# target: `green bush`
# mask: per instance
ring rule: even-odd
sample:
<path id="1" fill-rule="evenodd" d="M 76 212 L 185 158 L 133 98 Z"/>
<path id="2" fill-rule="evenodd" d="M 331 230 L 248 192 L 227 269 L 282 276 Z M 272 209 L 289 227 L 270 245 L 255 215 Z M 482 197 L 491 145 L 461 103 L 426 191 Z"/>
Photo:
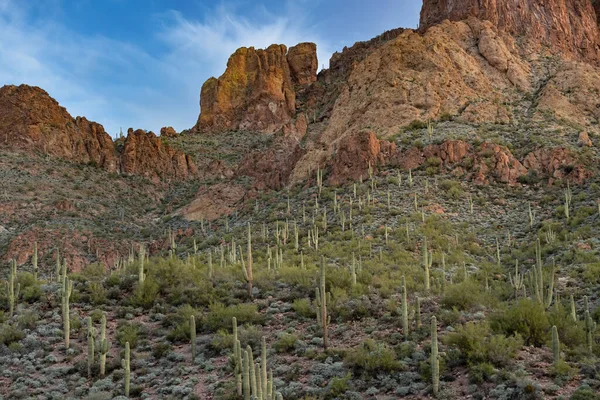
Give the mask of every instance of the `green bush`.
<path id="1" fill-rule="evenodd" d="M 133 306 L 148 309 L 154 305 L 159 293 L 159 285 L 152 277 L 147 277 L 141 285 L 136 286 L 133 295 L 129 299 L 129 303 Z"/>
<path id="2" fill-rule="evenodd" d="M 397 360 L 395 351 L 383 343 L 378 343 L 371 339 L 367 339 L 360 345 L 348 351 L 344 360 L 345 364 L 356 371 L 370 374 L 378 372 L 390 372 L 402 369 L 402 364 Z"/>
<path id="3" fill-rule="evenodd" d="M 125 323 L 117 329 L 116 337 L 119 344 L 120 344 L 123 348 L 128 341 L 131 348 L 135 348 L 138 342 L 140 335 L 141 328 L 140 324 L 136 323 Z"/>
<path id="4" fill-rule="evenodd" d="M 0 343 L 4 344 L 4 345 L 8 346 L 21 340 L 25 337 L 25 333 L 18 328 L 8 323 L 5 323 L 0 326 Z"/>
<path id="5" fill-rule="evenodd" d="M 31 330 L 35 329 L 38 318 L 37 313 L 36 313 L 32 311 L 26 311 L 26 312 L 18 316 L 17 320 L 18 322 L 18 326 L 24 329 L 28 329 Z"/>
<path id="6" fill-rule="evenodd" d="M 472 365 L 483 363 L 490 363 L 496 366 L 501 367 L 508 364 L 512 361 L 523 344 L 523 339 L 519 336 L 506 337 L 500 334 L 493 335 L 488 322 L 469 322 L 457 328 L 456 332 L 451 333 L 446 337 L 445 341 L 447 345 L 457 347 L 461 352 L 466 362 Z"/>
<path id="7" fill-rule="evenodd" d="M 239 304 L 230 306 L 226 306 L 221 303 L 212 303 L 209 307 L 209 311 L 206 317 L 205 322 L 207 328 L 212 331 L 216 331 L 220 329 L 227 329 L 231 327 L 233 317 L 235 316 L 239 325 L 246 324 L 260 324 L 264 321 L 264 317 L 257 312 L 257 306 L 253 304 Z"/>
<path id="8" fill-rule="evenodd" d="M 160 359 L 164 357 L 172 350 L 172 346 L 170 343 L 166 342 L 160 342 L 153 346 L 152 351 L 152 356 L 156 359 Z"/>
<path id="9" fill-rule="evenodd" d="M 451 286 L 447 286 L 445 294 L 441 301 L 443 307 L 448 309 L 469 310 L 482 303 L 482 288 L 481 284 L 471 279 L 467 280 Z"/>
<path id="10" fill-rule="evenodd" d="M 348 382 L 351 380 L 352 376 L 349 372 L 343 377 L 334 377 L 331 381 L 329 385 L 329 389 L 324 399 L 335 399 L 347 392 L 349 388 Z"/>
<path id="11" fill-rule="evenodd" d="M 518 302 L 505 307 L 494 314 L 490 318 L 491 327 L 496 332 L 501 332 L 508 336 L 519 334 L 524 339 L 525 344 L 540 347 L 544 345 L 548 336 L 550 325 L 543 305 L 539 302 L 528 299 L 521 299 Z"/>
<path id="12" fill-rule="evenodd" d="M 17 283 L 20 287 L 21 298 L 28 303 L 33 303 L 37 301 L 41 298 L 42 294 L 41 286 L 39 281 L 34 278 L 33 274 L 27 272 L 23 272 L 18 274 L 17 279 Z"/>
<path id="13" fill-rule="evenodd" d="M 309 299 L 295 299 L 292 306 L 295 312 L 299 315 L 306 318 L 313 318 L 315 317 L 315 313 L 311 306 L 311 303 Z"/>
<path id="14" fill-rule="evenodd" d="M 477 364 L 471 367 L 469 373 L 469 379 L 471 383 L 476 384 L 480 384 L 484 382 L 489 381 L 491 377 L 494 373 L 494 365 L 487 363 L 480 363 L 482 364 Z"/>
<path id="15" fill-rule="evenodd" d="M 299 339 L 297 335 L 293 334 L 283 333 L 280 337 L 278 341 L 273 346 L 277 352 L 282 353 L 288 352 L 295 349 L 297 343 Z"/>
<path id="16" fill-rule="evenodd" d="M 192 314 L 197 322 L 201 320 L 201 316 L 200 312 L 188 304 L 185 305 L 180 306 L 175 313 L 168 315 L 163 322 L 167 326 L 172 328 L 167 336 L 168 339 L 175 342 L 182 341 L 186 341 L 190 339 L 190 322 Z M 198 324 L 196 324 L 196 328 L 198 329 Z"/>

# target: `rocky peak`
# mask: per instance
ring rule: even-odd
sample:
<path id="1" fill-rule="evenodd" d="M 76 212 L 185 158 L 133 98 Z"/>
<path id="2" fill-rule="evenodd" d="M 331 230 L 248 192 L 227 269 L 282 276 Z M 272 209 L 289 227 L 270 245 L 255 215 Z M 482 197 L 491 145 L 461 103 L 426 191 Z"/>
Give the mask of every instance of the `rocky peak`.
<path id="1" fill-rule="evenodd" d="M 296 86 L 304 86 L 315 81 L 317 68 L 316 45 L 309 43 L 303 43 L 289 49 L 282 45 L 272 45 L 266 49 L 239 48 L 229 59 L 225 73 L 219 78 L 211 78 L 204 83 L 201 92 L 201 113 L 195 129 L 204 132 L 215 132 L 227 130 L 247 130 L 271 133 L 278 131 L 285 125 L 291 122 L 296 113 Z"/>
<path id="2" fill-rule="evenodd" d="M 74 161 L 85 163 L 93 163 L 110 171 L 116 171 L 118 163 L 113 142 L 111 138 L 104 130 L 103 126 L 82 117 L 73 118 L 62 106 L 45 91 L 38 87 L 23 85 L 17 86 L 9 85 L 0 88 L 0 147 L 23 151 L 36 151 Z"/>
<path id="3" fill-rule="evenodd" d="M 128 133 L 123 146 L 121 157 L 121 169 L 122 173 L 141 175 L 158 182 L 162 178 L 183 180 L 196 176 L 198 172 L 196 167 L 191 157 L 178 150 L 172 148 L 166 144 L 152 132 L 147 132 L 141 129 L 135 130 L 129 128 Z"/>
<path id="4" fill-rule="evenodd" d="M 167 179 L 185 179 L 197 175 L 197 170 L 191 158 L 180 151 L 170 148 L 152 133 L 130 130 L 121 153 L 117 150 L 111 137 L 105 131 L 102 125 L 82 117 L 73 118 L 58 102 L 42 89 L 26 85 L 0 87 L 0 147 L 14 151 L 37 152 L 81 163 L 90 163 L 112 172 L 120 171 L 124 173 L 142 175 L 154 179 L 159 177 Z M 164 136 L 176 135 L 174 128 L 164 128 Z"/>
<path id="5" fill-rule="evenodd" d="M 547 46 L 564 54 L 568 54 L 574 58 L 595 63 L 600 62 L 600 31 L 598 25 L 597 13 L 600 9 L 600 5 L 588 0 L 525 0 L 521 1 L 509 0 L 425 0 L 421 11 L 420 26 L 422 32 L 446 19 L 457 21 L 473 17 L 483 20 L 488 20 L 499 29 L 516 37 L 523 36 L 526 40 L 535 44 L 538 51 L 542 46 Z"/>

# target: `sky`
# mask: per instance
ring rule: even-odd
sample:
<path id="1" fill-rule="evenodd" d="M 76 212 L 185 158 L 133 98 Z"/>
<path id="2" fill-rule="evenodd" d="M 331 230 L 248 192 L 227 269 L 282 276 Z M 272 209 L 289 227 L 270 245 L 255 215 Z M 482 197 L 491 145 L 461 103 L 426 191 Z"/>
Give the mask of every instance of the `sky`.
<path id="1" fill-rule="evenodd" d="M 367 40 L 389 29 L 400 27 L 416 28 L 422 1 L 407 0 L 225 0 L 217 1 L 195 0 L 0 0 L 0 85 L 25 83 L 43 88 L 74 116 L 83 116 L 102 124 L 113 137 L 130 127 L 158 131 L 163 126 L 172 126 L 179 131 L 192 127 L 196 122 L 199 112 L 199 95 L 202 84 L 211 76 L 219 76 L 224 72 L 228 58 L 239 46 L 265 48 L 274 43 L 290 46 L 307 41 L 316 42 L 320 67 L 327 68 L 332 54 L 358 41 Z"/>

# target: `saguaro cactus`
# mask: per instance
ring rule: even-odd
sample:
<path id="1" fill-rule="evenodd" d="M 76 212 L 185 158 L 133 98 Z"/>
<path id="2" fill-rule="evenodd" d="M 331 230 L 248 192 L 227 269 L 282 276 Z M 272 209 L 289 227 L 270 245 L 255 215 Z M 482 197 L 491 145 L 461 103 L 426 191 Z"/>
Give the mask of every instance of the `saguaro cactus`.
<path id="1" fill-rule="evenodd" d="M 429 291 L 430 289 L 430 271 L 429 269 L 431 265 L 431 261 L 429 255 L 430 255 L 428 250 L 426 237 L 424 237 L 423 242 L 422 254 L 424 270 L 424 276 L 425 290 Z"/>
<path id="2" fill-rule="evenodd" d="M 439 391 L 439 359 L 438 352 L 437 329 L 437 321 L 434 315 L 431 320 L 431 363 L 432 385 L 433 395 L 437 397 Z"/>
<path id="3" fill-rule="evenodd" d="M 17 304 L 20 290 L 20 286 L 18 283 L 15 289 L 15 282 L 17 275 L 17 266 L 15 260 L 10 260 L 10 272 L 9 279 L 7 283 L 7 289 L 9 300 L 9 313 L 10 317 L 12 317 Z"/>
<path id="4" fill-rule="evenodd" d="M 68 277 L 65 277 L 63 281 L 63 286 L 61 291 L 62 299 L 63 324 L 65 348 L 68 349 L 70 345 L 70 307 L 69 302 L 72 292 L 73 286 L 73 282 L 70 281 Z"/>
<path id="5" fill-rule="evenodd" d="M 253 298 L 252 290 L 253 288 L 253 278 L 252 259 L 251 228 L 250 223 L 248 223 L 247 246 L 247 262 L 245 266 L 243 266 L 244 277 L 247 283 L 248 297 Z"/>
<path id="6" fill-rule="evenodd" d="M 416 328 L 420 328 L 421 326 L 421 315 L 420 302 L 420 298 L 418 297 L 416 297 L 415 302 L 415 322 Z"/>
<path id="7" fill-rule="evenodd" d="M 124 370 L 124 381 L 125 397 L 129 397 L 130 387 L 130 346 L 129 342 L 126 342 L 125 347 L 125 358 L 121 360 L 122 367 Z"/>
<path id="8" fill-rule="evenodd" d="M 251 348 L 249 353 L 248 349 L 244 350 L 243 362 L 242 374 L 243 388 L 243 392 L 244 400 L 250 400 L 251 392 L 250 372 L 250 368 Z"/>
<path id="9" fill-rule="evenodd" d="M 190 319 L 190 330 L 191 352 L 191 360 L 192 364 L 193 364 L 196 357 L 196 329 L 195 316 L 191 314 Z"/>
<path id="10" fill-rule="evenodd" d="M 34 278 L 36 281 L 38 278 L 38 255 L 37 242 L 34 242 L 34 248 L 32 258 L 32 262 Z"/>
<path id="11" fill-rule="evenodd" d="M 325 265 L 324 257 L 322 255 L 321 259 L 320 282 L 320 287 L 316 288 L 315 293 L 316 293 L 316 297 L 315 301 L 318 308 L 317 313 L 317 319 L 319 326 L 321 326 L 323 330 L 323 341 L 324 349 L 327 350 L 328 346 L 328 327 L 330 320 L 327 311 L 327 298 L 331 295 L 326 292 Z"/>
<path id="12" fill-rule="evenodd" d="M 106 337 L 106 314 L 103 312 L 101 322 L 101 329 L 99 345 L 100 361 L 100 376 L 105 376 L 106 357 L 109 349 L 109 344 Z"/>
<path id="13" fill-rule="evenodd" d="M 555 365 L 560 361 L 560 346 L 558 333 L 557 328 L 555 325 L 552 328 L 552 345 L 553 357 L 553 361 Z"/>
<path id="14" fill-rule="evenodd" d="M 95 345 L 94 340 L 95 330 L 93 326 L 92 318 L 88 317 L 87 337 L 88 347 L 87 368 L 88 378 L 91 378 L 92 374 L 92 369 L 94 364 L 95 354 Z"/>
<path id="15" fill-rule="evenodd" d="M 141 286 L 142 285 L 144 281 L 146 276 L 144 272 L 144 267 L 145 249 L 143 245 L 140 245 L 139 254 L 139 260 L 138 281 Z"/>
<path id="16" fill-rule="evenodd" d="M 407 291 L 406 289 L 405 278 L 406 277 L 402 276 L 401 281 L 402 310 L 402 325 L 404 337 L 404 341 L 408 341 L 409 330 L 408 317 Z"/>

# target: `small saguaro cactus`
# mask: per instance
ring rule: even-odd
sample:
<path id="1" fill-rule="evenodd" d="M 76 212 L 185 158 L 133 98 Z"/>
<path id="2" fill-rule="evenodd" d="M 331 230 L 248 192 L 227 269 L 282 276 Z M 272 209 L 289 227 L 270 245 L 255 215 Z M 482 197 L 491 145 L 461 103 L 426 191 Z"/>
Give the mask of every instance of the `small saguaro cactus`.
<path id="1" fill-rule="evenodd" d="M 242 381 L 242 389 L 244 400 L 250 400 L 251 394 L 250 368 L 251 358 L 251 348 L 249 352 L 248 347 L 243 353 Z"/>
<path id="2" fill-rule="evenodd" d="M 38 255 L 37 242 L 34 243 L 34 248 L 32 258 L 32 262 L 34 279 L 37 280 L 38 278 Z"/>
<path id="3" fill-rule="evenodd" d="M 431 364 L 432 386 L 433 394 L 437 397 L 439 390 L 439 358 L 438 351 L 437 328 L 437 321 L 434 315 L 431 320 Z"/>
<path id="4" fill-rule="evenodd" d="M 409 330 L 408 317 L 408 312 L 407 293 L 405 279 L 403 275 L 401 279 L 402 313 L 402 324 L 404 339 L 406 341 L 408 341 Z"/>
<path id="5" fill-rule="evenodd" d="M 417 296 L 415 299 L 415 324 L 417 329 L 421 328 L 421 313 L 420 302 L 420 298 Z"/>
<path id="6" fill-rule="evenodd" d="M 105 375 L 106 358 L 109 348 L 109 344 L 106 337 L 106 314 L 103 312 L 101 320 L 101 330 L 99 344 L 99 351 L 100 355 L 99 359 L 100 363 L 100 377 Z"/>
<path id="7" fill-rule="evenodd" d="M 125 358 L 121 360 L 121 364 L 124 371 L 124 381 L 125 397 L 129 397 L 130 387 L 130 379 L 131 375 L 130 368 L 130 346 L 129 342 L 126 342 L 125 347 L 125 352 L 124 356 Z"/>
<path id="8" fill-rule="evenodd" d="M 191 352 L 191 360 L 192 364 L 193 364 L 196 357 L 196 329 L 195 316 L 191 314 L 190 319 L 190 330 Z"/>
<path id="9" fill-rule="evenodd" d="M 328 298 L 331 294 L 326 292 L 325 265 L 324 256 L 321 257 L 320 282 L 320 287 L 316 288 L 315 293 L 315 300 L 317 307 L 317 318 L 318 324 L 323 330 L 323 341 L 324 349 L 327 350 L 328 346 L 328 326 L 330 321 L 330 317 L 328 316 L 327 307 Z"/>
<path id="10" fill-rule="evenodd" d="M 57 247 L 56 252 L 56 266 L 55 270 L 56 276 L 56 280 L 57 282 L 61 282 L 61 266 L 62 268 L 61 262 L 59 249 Z"/>
<path id="11" fill-rule="evenodd" d="M 247 262 L 242 266 L 244 274 L 244 277 L 247 283 L 248 296 L 253 299 L 253 292 L 252 294 L 253 284 L 252 253 L 252 249 L 251 226 L 248 222 L 247 245 Z"/>
<path id="12" fill-rule="evenodd" d="M 589 303 L 586 295 L 584 298 L 584 307 L 585 309 L 584 314 L 584 318 L 586 338 L 586 344 L 589 352 L 593 351 L 593 341 L 594 341 L 593 337 L 595 330 L 596 332 L 597 325 L 595 321 L 593 321 L 589 311 Z"/>
<path id="13" fill-rule="evenodd" d="M 423 258 L 424 274 L 424 278 L 425 290 L 429 291 L 430 289 L 430 271 L 429 269 L 431 265 L 431 261 L 429 258 L 429 253 L 427 245 L 427 239 L 425 236 L 423 239 L 422 258 Z"/>
<path id="14" fill-rule="evenodd" d="M 567 182 L 567 188 L 564 192 L 565 199 L 564 208 L 565 216 L 568 221 L 570 218 L 570 208 L 572 201 L 572 192 Z"/>
<path id="15" fill-rule="evenodd" d="M 555 366 L 560 360 L 560 345 L 557 327 L 554 325 L 552 328 L 552 342 L 553 360 Z"/>
<path id="16" fill-rule="evenodd" d="M 512 287 L 514 288 L 515 292 L 515 297 L 517 297 L 518 293 L 524 286 L 524 275 L 519 273 L 519 264 L 518 260 L 516 260 L 515 265 L 515 273 L 513 277 L 513 275 L 509 273 L 509 281 Z"/>
<path id="17" fill-rule="evenodd" d="M 356 262 L 354 253 L 352 253 L 352 261 L 350 265 L 350 269 L 351 279 L 352 286 L 355 286 L 357 282 L 356 266 Z"/>
<path id="18" fill-rule="evenodd" d="M 10 272 L 9 279 L 7 283 L 7 289 L 9 300 L 9 316 L 12 317 L 17 304 L 20 290 L 20 283 L 15 288 L 15 281 L 17 277 L 17 267 L 16 260 L 10 260 Z"/>
<path id="19" fill-rule="evenodd" d="M 139 254 L 139 260 L 138 281 L 141 286 L 145 280 L 146 274 L 145 276 L 144 267 L 145 249 L 143 245 L 140 245 Z"/>
<path id="20" fill-rule="evenodd" d="M 69 302 L 72 292 L 73 286 L 73 282 L 69 280 L 66 276 L 63 281 L 63 286 L 61 291 L 62 301 L 63 324 L 65 348 L 69 350 L 70 342 L 70 307 Z"/>
<path id="21" fill-rule="evenodd" d="M 575 303 L 573 295 L 571 293 L 570 298 L 570 315 L 573 322 L 577 322 L 577 317 Z"/>
<path id="22" fill-rule="evenodd" d="M 94 364 L 95 354 L 95 341 L 94 343 L 95 330 L 93 326 L 92 318 L 88 316 L 87 339 L 88 345 L 87 368 L 88 378 L 91 378 L 92 374 L 92 369 Z"/>

